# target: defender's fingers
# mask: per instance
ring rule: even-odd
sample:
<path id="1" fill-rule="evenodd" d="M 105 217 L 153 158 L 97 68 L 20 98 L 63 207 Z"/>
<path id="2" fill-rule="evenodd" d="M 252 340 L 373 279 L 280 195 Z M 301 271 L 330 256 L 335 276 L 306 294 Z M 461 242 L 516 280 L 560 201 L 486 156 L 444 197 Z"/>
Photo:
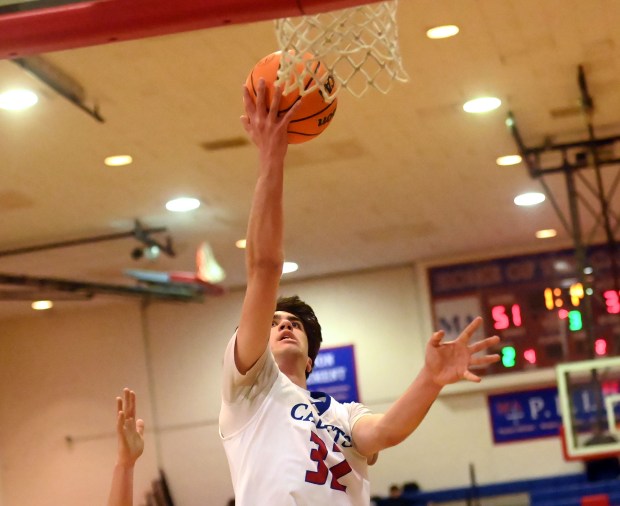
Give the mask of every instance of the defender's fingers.
<path id="1" fill-rule="evenodd" d="M 131 395 L 132 393 L 128 388 L 124 389 L 124 407 L 125 413 L 128 418 L 133 418 L 133 405 Z"/>
<path id="2" fill-rule="evenodd" d="M 124 388 L 123 391 L 123 410 L 127 412 L 129 408 L 129 390 L 128 388 Z"/>
<path id="3" fill-rule="evenodd" d="M 130 397 L 131 417 L 135 419 L 136 407 L 136 395 L 134 391 L 130 389 Z"/>
<path id="4" fill-rule="evenodd" d="M 143 436 L 144 432 L 145 423 L 144 422 L 142 419 L 138 419 L 136 422 L 136 426 L 137 432 L 141 435 L 139 436 Z"/>
<path id="5" fill-rule="evenodd" d="M 118 433 L 122 433 L 123 431 L 125 420 L 124 412 L 121 409 L 117 414 L 117 431 Z"/>
<path id="6" fill-rule="evenodd" d="M 117 414 L 119 411 L 123 411 L 123 399 L 120 397 L 116 397 L 117 405 L 117 410 L 116 408 Z"/>

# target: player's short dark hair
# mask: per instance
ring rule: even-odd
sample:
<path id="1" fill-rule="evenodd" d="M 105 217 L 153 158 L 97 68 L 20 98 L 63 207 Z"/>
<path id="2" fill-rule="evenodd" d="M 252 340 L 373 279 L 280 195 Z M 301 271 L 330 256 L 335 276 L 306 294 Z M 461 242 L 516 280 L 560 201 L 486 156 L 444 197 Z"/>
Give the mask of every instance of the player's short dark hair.
<path id="1" fill-rule="evenodd" d="M 315 314 L 312 308 L 296 295 L 288 297 L 281 297 L 277 299 L 276 311 L 282 311 L 290 313 L 296 316 L 302 321 L 308 340 L 308 354 L 313 366 L 321 345 L 322 339 L 321 327 Z M 306 378 L 310 374 L 306 371 Z"/>

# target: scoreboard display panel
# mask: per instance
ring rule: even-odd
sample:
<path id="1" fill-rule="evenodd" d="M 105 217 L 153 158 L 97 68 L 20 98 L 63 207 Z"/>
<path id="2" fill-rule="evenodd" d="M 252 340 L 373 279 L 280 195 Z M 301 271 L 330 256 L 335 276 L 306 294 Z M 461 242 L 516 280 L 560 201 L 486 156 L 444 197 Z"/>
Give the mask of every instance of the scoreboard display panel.
<path id="1" fill-rule="evenodd" d="M 587 263 L 582 277 L 578 275 L 574 251 L 570 249 L 551 252 L 499 258 L 471 263 L 430 267 L 428 271 L 434 326 L 445 331 L 448 339 L 454 339 L 468 323 L 478 315 L 484 317 L 484 336 L 498 335 L 502 338 L 497 348 L 488 352 L 500 354 L 501 361 L 477 372 L 488 375 L 541 368 L 552 367 L 559 363 L 620 355 L 620 290 L 612 272 L 620 270 L 620 253 L 616 251 L 615 270 L 608 245 L 598 245 L 587 248 Z"/>

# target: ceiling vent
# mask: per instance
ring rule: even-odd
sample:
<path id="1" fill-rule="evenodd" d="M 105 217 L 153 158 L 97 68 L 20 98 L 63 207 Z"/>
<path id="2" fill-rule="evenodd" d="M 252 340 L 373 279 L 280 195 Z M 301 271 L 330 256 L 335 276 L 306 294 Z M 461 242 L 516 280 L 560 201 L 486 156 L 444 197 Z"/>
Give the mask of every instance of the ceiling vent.
<path id="1" fill-rule="evenodd" d="M 205 142 L 200 144 L 204 149 L 208 151 L 216 151 L 226 149 L 230 149 L 245 146 L 249 144 L 249 140 L 245 137 L 238 136 L 240 137 L 234 137 Z"/>

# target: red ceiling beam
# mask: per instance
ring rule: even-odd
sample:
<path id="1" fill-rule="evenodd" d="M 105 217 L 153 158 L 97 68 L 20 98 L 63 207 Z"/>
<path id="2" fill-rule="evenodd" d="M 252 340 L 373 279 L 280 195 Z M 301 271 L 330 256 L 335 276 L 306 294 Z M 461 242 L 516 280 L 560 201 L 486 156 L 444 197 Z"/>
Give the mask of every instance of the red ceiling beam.
<path id="1" fill-rule="evenodd" d="M 334 10 L 372 2 L 368 0 L 94 0 L 0 15 L 0 59 L 14 58 L 49 52 L 186 31 L 202 29 L 229 24 L 239 24 Z"/>

